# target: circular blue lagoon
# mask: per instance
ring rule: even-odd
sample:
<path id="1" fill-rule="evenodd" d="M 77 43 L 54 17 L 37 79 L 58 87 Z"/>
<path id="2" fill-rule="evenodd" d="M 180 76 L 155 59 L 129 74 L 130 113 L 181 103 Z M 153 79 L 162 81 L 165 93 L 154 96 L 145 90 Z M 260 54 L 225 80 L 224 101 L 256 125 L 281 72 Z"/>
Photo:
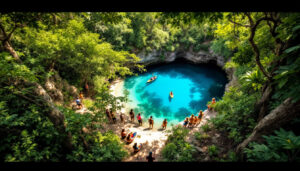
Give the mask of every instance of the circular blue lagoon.
<path id="1" fill-rule="evenodd" d="M 187 63 L 174 62 L 174 63 L 152 66 L 148 68 L 146 73 L 138 74 L 140 75 L 126 78 L 123 87 L 129 91 L 129 97 L 130 101 L 127 107 L 134 109 L 135 113 L 141 112 L 144 121 L 153 115 L 156 128 L 161 125 L 163 119 L 167 119 L 169 123 L 176 124 L 192 114 L 197 114 L 201 110 L 205 111 L 207 102 L 211 100 L 214 96 L 218 101 L 223 95 L 227 81 L 226 73 L 218 67 L 213 65 L 207 64 L 196 65 Z M 148 84 L 147 81 L 153 76 L 151 75 L 157 76 L 157 79 Z M 171 98 L 169 94 L 172 91 L 175 97 Z"/>

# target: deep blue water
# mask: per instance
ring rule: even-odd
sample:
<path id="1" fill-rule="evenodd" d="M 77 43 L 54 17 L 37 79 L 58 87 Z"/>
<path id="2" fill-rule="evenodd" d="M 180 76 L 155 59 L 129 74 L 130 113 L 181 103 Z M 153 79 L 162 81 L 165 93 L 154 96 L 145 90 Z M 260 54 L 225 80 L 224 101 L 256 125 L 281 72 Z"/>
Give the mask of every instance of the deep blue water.
<path id="1" fill-rule="evenodd" d="M 186 63 L 179 63 L 177 62 L 148 68 L 146 73 L 139 74 L 138 76 L 133 76 L 125 79 L 124 86 L 130 93 L 129 98 L 131 100 L 130 105 L 134 109 L 135 113 L 141 112 L 144 119 L 146 120 L 151 114 L 161 125 L 162 120 L 166 118 L 170 122 L 175 124 L 181 121 L 186 117 L 192 114 L 196 114 L 201 110 L 205 111 L 207 102 L 211 100 L 213 96 L 218 100 L 223 96 L 227 80 L 225 72 L 216 66 L 205 64 L 197 65 Z M 146 83 L 148 79 L 153 75 L 151 74 L 158 75 L 156 80 L 151 83 Z M 173 91 L 174 97 L 172 100 L 169 95 L 170 91 Z"/>

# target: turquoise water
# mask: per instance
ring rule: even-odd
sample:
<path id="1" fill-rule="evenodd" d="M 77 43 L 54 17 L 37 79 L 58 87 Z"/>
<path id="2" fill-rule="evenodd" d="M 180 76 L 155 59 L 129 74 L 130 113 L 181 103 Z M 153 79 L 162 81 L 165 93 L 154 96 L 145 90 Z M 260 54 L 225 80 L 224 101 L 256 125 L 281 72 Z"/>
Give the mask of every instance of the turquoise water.
<path id="1" fill-rule="evenodd" d="M 192 114 L 196 114 L 201 110 L 205 111 L 207 102 L 211 100 L 213 96 L 217 100 L 222 97 L 224 92 L 227 81 L 226 74 L 220 68 L 210 65 L 196 65 L 185 63 L 179 63 L 177 62 L 148 68 L 146 73 L 139 74 L 138 76 L 133 76 L 125 79 L 124 86 L 129 92 L 130 106 L 134 109 L 135 113 L 141 112 L 142 116 L 145 120 L 153 115 L 155 123 L 160 124 L 163 119 L 167 119 L 169 123 L 177 124 L 177 123 L 182 121 L 186 117 Z M 151 74 L 158 75 L 157 79 L 151 83 L 146 83 L 148 79 L 153 75 Z M 169 95 L 172 90 L 175 97 L 171 99 Z"/>

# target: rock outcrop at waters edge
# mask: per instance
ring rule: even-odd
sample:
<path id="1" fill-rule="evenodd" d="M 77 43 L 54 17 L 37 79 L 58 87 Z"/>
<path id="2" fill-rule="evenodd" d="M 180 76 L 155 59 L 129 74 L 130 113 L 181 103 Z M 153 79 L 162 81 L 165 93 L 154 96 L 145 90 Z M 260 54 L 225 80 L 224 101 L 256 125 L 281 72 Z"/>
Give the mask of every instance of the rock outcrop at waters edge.
<path id="1" fill-rule="evenodd" d="M 172 52 L 167 52 L 163 53 L 160 51 L 155 50 L 150 53 L 146 54 L 145 52 L 142 52 L 136 55 L 142 60 L 138 63 L 140 63 L 147 65 L 162 63 L 167 63 L 172 62 L 179 58 L 182 58 L 192 62 L 196 64 L 205 63 L 213 63 L 222 68 L 225 64 L 226 61 L 225 61 L 224 57 L 216 54 L 210 49 L 209 52 L 202 51 L 196 52 L 191 51 L 193 50 L 184 51 L 180 50 Z"/>
<path id="2" fill-rule="evenodd" d="M 226 85 L 225 90 L 226 91 L 228 91 L 229 86 L 235 85 L 237 83 L 237 79 L 235 75 L 234 74 L 234 68 L 224 69 L 224 66 L 226 62 L 223 56 L 215 54 L 210 48 L 209 52 L 201 51 L 197 52 L 193 52 L 191 49 L 187 51 L 180 50 L 172 52 L 167 52 L 163 53 L 160 51 L 155 50 L 150 53 L 146 54 L 144 51 L 136 55 L 141 59 L 139 63 L 146 65 L 156 64 L 163 63 L 169 63 L 174 61 L 177 59 L 182 58 L 195 64 L 208 63 L 212 63 L 223 69 L 227 74 L 229 81 Z"/>

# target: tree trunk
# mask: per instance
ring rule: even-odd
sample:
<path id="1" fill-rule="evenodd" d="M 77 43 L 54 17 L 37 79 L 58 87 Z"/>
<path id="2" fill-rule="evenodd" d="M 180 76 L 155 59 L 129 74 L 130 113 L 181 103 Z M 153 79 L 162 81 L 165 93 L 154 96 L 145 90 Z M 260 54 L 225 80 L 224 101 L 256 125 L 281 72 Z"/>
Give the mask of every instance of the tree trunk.
<path id="1" fill-rule="evenodd" d="M 271 84 L 268 81 L 265 86 L 266 87 L 263 91 L 262 97 L 261 98 L 257 103 L 255 107 L 255 111 L 257 112 L 254 112 L 259 114 L 257 116 L 258 120 L 257 118 L 258 123 L 266 114 L 267 116 L 268 108 L 269 101 L 271 98 L 273 93 L 273 89 Z"/>
<path id="2" fill-rule="evenodd" d="M 290 121 L 296 117 L 300 115 L 300 101 L 293 103 L 291 98 L 288 98 L 281 104 L 276 108 L 273 110 L 258 123 L 249 137 L 236 147 L 236 152 L 242 156 L 242 150 L 251 142 L 255 141 L 260 137 L 267 134 L 271 133 L 275 130 L 279 128 Z"/>
<path id="3" fill-rule="evenodd" d="M 18 55 L 14 49 L 12 47 L 8 41 L 7 40 L 3 42 L 2 41 L 4 49 L 10 53 L 19 63 L 20 61 L 20 59 Z"/>

